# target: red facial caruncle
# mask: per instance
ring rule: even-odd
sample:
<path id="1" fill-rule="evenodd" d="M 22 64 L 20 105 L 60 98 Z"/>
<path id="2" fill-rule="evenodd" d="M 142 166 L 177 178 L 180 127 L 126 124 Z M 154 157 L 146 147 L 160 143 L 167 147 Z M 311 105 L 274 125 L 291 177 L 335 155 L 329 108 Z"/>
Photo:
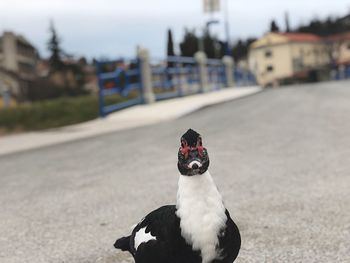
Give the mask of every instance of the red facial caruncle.
<path id="1" fill-rule="evenodd" d="M 190 151 L 194 151 L 197 150 L 200 157 L 204 156 L 203 155 L 204 146 L 203 148 L 202 144 L 202 141 L 200 136 L 197 141 L 197 142 L 196 146 L 193 147 L 189 146 L 186 140 L 182 139 L 181 142 L 181 146 L 180 150 L 182 154 L 183 154 L 185 159 L 187 159 Z"/>
<path id="2" fill-rule="evenodd" d="M 184 155 L 185 159 L 187 159 L 189 154 L 190 148 L 187 143 L 183 138 L 181 141 L 181 149 L 180 149 L 182 154 Z"/>
<path id="3" fill-rule="evenodd" d="M 199 156 L 202 157 L 204 148 L 202 144 L 202 140 L 201 137 L 198 137 L 197 144 L 197 148 Z"/>

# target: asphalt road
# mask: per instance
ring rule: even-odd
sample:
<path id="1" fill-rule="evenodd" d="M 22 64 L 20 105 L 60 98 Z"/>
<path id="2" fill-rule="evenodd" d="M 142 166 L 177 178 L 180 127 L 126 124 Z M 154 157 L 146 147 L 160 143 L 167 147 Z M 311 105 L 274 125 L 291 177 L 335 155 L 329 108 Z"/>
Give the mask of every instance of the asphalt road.
<path id="1" fill-rule="evenodd" d="M 224 198 L 226 206 L 241 230 L 243 244 L 237 263 L 261 262 L 350 262 L 350 82 L 338 82 L 267 90 L 259 94 L 204 109 L 177 120 L 31 151 L 0 157 L 0 262 L 8 263 L 89 262 L 129 262 L 128 254 L 117 252 L 112 246 L 116 238 L 129 232 L 129 228 L 148 212 L 164 204 L 175 203 L 178 174 L 176 164 L 180 136 L 190 127 L 200 132 L 211 159 L 210 170 Z"/>

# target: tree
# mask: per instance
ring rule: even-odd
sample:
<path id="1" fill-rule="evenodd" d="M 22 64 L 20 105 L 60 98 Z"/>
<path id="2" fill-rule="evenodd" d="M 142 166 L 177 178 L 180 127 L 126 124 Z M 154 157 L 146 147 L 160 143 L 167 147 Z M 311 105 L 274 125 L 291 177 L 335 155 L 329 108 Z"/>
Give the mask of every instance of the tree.
<path id="1" fill-rule="evenodd" d="M 208 58 L 219 58 L 221 53 L 221 46 L 216 38 L 211 36 L 208 30 L 206 30 L 204 34 L 203 40 L 204 44 L 204 51 L 206 54 Z"/>
<path id="2" fill-rule="evenodd" d="M 243 40 L 239 39 L 234 45 L 232 49 L 232 55 L 235 61 L 238 61 L 242 59 L 245 59 L 248 55 L 249 48 L 250 44 L 257 40 L 255 39 L 257 38 L 249 38 L 245 40 Z"/>
<path id="3" fill-rule="evenodd" d="M 49 50 L 51 54 L 50 53 L 49 62 L 51 71 L 59 71 L 63 69 L 64 65 L 61 59 L 62 49 L 61 51 L 60 44 L 60 40 L 57 34 L 56 30 L 52 21 L 51 20 L 49 31 L 50 29 L 51 36 L 47 44 Z"/>
<path id="4" fill-rule="evenodd" d="M 192 30 L 185 29 L 185 33 L 183 41 L 180 43 L 180 47 L 181 53 L 182 56 L 193 57 L 196 52 L 199 51 L 201 45 L 204 50 L 203 50 L 206 54 L 208 58 L 218 58 L 222 57 L 223 53 L 223 43 L 218 40 L 217 38 L 211 36 L 208 30 L 205 30 L 203 35 L 201 38 L 197 37 L 194 30 L 190 31 Z"/>
<path id="5" fill-rule="evenodd" d="M 275 20 L 272 20 L 270 26 L 270 32 L 279 32 L 280 30 Z"/>
<path id="6" fill-rule="evenodd" d="M 182 57 L 183 56 L 189 57 L 193 57 L 195 53 L 199 50 L 198 46 L 199 42 L 198 38 L 196 35 L 194 30 L 191 30 L 185 29 L 185 33 L 184 38 L 180 44 L 180 49 Z"/>
<path id="7" fill-rule="evenodd" d="M 168 29 L 168 33 L 167 46 L 167 56 L 175 56 L 174 46 L 173 41 L 172 33 L 171 29 Z"/>
<path id="8" fill-rule="evenodd" d="M 295 29 L 295 32 L 311 33 L 314 34 L 321 36 L 326 36 L 336 34 L 344 33 L 350 31 L 350 14 L 344 17 L 328 17 L 322 20 L 321 20 L 317 18 L 312 19 L 308 24 L 299 26 L 299 27 Z"/>
<path id="9" fill-rule="evenodd" d="M 168 29 L 168 33 L 167 46 L 167 56 L 175 56 L 174 46 L 173 41 L 172 33 L 171 29 Z M 174 67 L 174 63 L 172 62 L 168 62 L 167 64 L 168 68 L 170 68 Z M 171 80 L 171 76 L 169 74 L 168 79 Z"/>

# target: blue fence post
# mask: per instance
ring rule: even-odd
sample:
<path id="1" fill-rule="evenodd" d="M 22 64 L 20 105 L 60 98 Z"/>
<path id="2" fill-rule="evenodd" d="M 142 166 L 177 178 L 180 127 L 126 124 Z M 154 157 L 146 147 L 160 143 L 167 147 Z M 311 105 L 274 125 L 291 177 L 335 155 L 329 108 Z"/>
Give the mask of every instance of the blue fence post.
<path id="1" fill-rule="evenodd" d="M 346 78 L 346 69 L 344 65 L 341 65 L 338 70 L 339 74 L 338 72 L 339 76 L 339 79 L 342 80 Z"/>
<path id="2" fill-rule="evenodd" d="M 346 68 L 346 78 L 350 78 L 350 65 L 347 65 Z"/>
<path id="3" fill-rule="evenodd" d="M 100 117 L 102 117 L 102 118 L 106 116 L 106 114 L 104 110 L 105 103 L 104 102 L 104 84 L 102 78 L 99 77 L 98 79 L 99 91 L 98 90 L 99 98 L 99 109 Z M 102 72 L 101 65 L 101 64 L 98 60 L 96 63 L 96 69 L 98 77 Z"/>

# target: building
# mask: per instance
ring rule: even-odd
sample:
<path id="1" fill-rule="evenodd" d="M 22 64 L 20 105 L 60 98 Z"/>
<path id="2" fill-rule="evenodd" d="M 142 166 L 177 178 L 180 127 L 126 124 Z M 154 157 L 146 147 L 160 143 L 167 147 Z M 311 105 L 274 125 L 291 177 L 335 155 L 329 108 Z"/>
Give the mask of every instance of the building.
<path id="1" fill-rule="evenodd" d="M 344 65 L 350 65 L 350 32 L 346 32 L 346 33 L 339 34 L 330 36 L 326 38 L 326 39 L 331 46 L 332 44 L 332 57 L 333 61 L 337 66 Z"/>
<path id="2" fill-rule="evenodd" d="M 0 68 L 0 109 L 16 105 L 16 102 L 14 94 L 19 94 L 20 92 L 20 85 L 21 81 L 18 78 L 16 74 L 6 70 L 2 68 Z"/>
<path id="3" fill-rule="evenodd" d="M 38 59 L 38 52 L 35 47 L 28 42 L 23 36 L 14 34 L 13 32 L 4 32 L 0 39 L 0 67 L 1 67 L 9 71 L 17 73 L 21 78 L 26 79 L 34 79 L 36 75 L 36 66 Z"/>
<path id="4" fill-rule="evenodd" d="M 14 97 L 18 99 L 25 97 L 26 88 L 30 82 L 36 78 L 36 65 L 39 58 L 38 53 L 34 46 L 27 41 L 23 36 L 10 32 L 4 32 L 2 36 L 0 36 L 0 83 L 0 91 L 10 93 L 11 97 Z"/>
<path id="5" fill-rule="evenodd" d="M 250 47 L 248 58 L 250 68 L 255 75 L 258 83 L 262 86 L 277 85 L 287 79 L 298 78 L 305 78 L 328 65 L 331 61 L 331 50 L 326 42 L 321 38 L 313 34 L 299 33 L 279 33 L 272 32 L 267 34 L 260 39 L 252 43 Z"/>

